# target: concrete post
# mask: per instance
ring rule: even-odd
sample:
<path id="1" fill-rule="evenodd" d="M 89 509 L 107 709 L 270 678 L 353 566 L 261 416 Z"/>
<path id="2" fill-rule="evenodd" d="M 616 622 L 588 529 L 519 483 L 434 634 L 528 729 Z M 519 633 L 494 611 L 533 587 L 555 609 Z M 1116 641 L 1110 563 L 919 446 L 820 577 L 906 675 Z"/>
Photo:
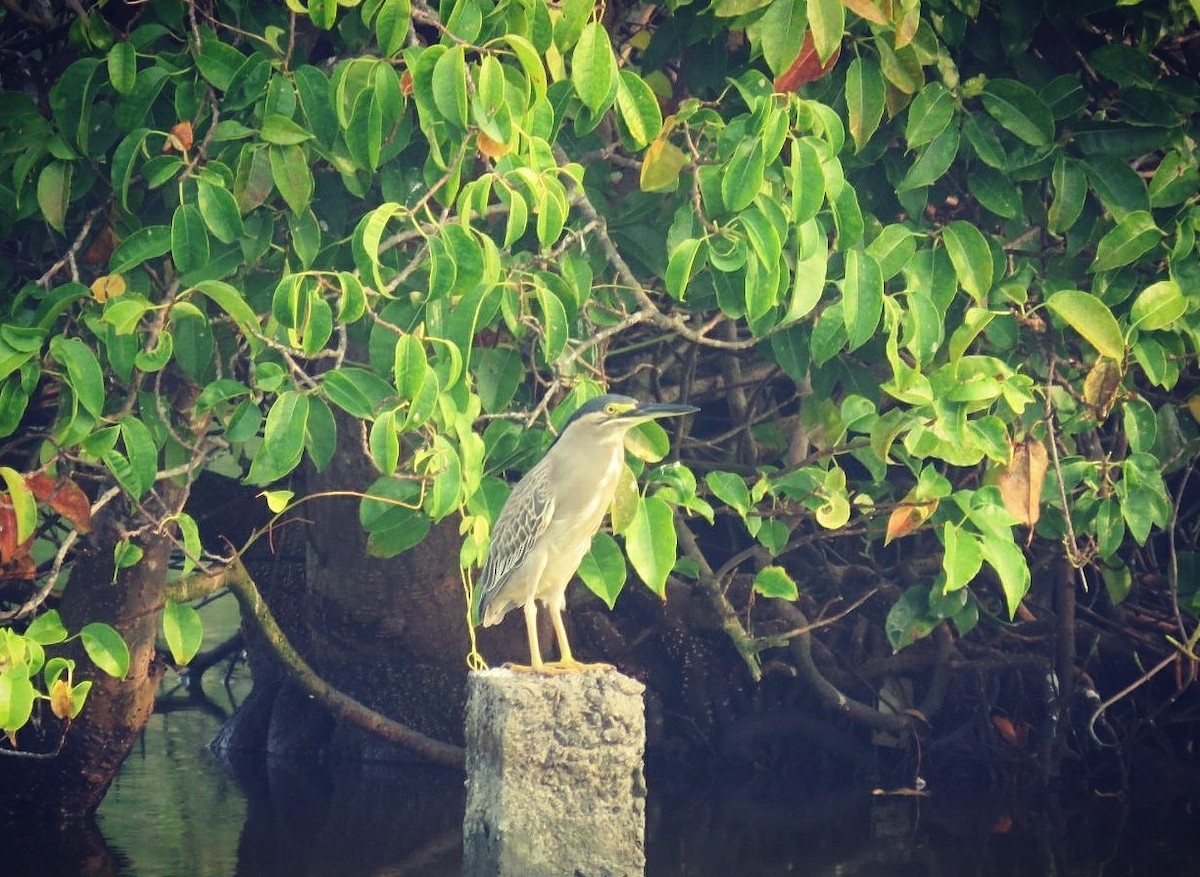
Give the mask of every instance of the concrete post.
<path id="1" fill-rule="evenodd" d="M 645 866 L 645 786 L 643 771 L 645 732 L 642 684 L 611 669 L 558 675 L 513 672 L 502 668 L 470 673 L 466 714 L 467 803 L 464 824 L 464 876 L 469 877 L 642 877 Z"/>

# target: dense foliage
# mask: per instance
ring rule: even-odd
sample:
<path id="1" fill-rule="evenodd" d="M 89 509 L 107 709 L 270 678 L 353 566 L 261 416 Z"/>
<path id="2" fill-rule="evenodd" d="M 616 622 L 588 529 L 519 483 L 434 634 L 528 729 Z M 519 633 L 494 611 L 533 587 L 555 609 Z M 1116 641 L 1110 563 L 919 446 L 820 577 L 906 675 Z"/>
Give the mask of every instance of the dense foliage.
<path id="1" fill-rule="evenodd" d="M 447 516 L 461 521 L 463 568 L 479 566 L 510 475 L 528 467 L 577 404 L 607 388 L 704 406 L 690 436 L 676 435 L 683 462 L 665 463 L 667 434 L 650 424 L 632 441 L 628 484 L 581 574 L 611 606 L 633 572 L 659 595 L 672 580 L 705 596 L 755 681 L 766 658 L 795 662 L 812 685 L 833 687 L 812 663 L 810 614 L 831 599 L 887 601 L 870 622 L 899 651 L 939 631 L 946 656 L 977 641 L 1003 656 L 1012 618 L 1032 623 L 1071 590 L 1101 615 L 1141 592 L 1143 663 L 1195 667 L 1196 518 L 1187 487 L 1198 446 L 1192 392 L 1199 325 L 1196 4 L 934 0 L 721 0 L 660 6 L 531 0 L 200 2 L 99 3 L 57 21 L 5 7 L 0 30 L 26 66 L 6 61 L 0 105 L 0 431 L 7 497 L 0 516 L 4 642 L 0 724 L 11 736 L 29 720 L 35 696 L 60 697 L 55 715 L 76 711 L 87 689 L 64 695 L 70 669 L 41 655 L 68 634 L 52 610 L 94 511 L 114 503 L 122 511 L 113 567 L 137 565 L 145 533 L 173 533 L 184 576 L 209 564 L 183 490 L 164 500 L 159 485 L 188 486 L 205 470 L 267 488 L 275 510 L 288 507 L 285 479 L 304 462 L 321 470 L 349 422 L 379 475 L 358 509 L 372 553 L 389 557 L 414 545 Z M 163 625 L 174 657 L 185 662 L 200 642 L 194 612 L 169 602 Z M 1048 644 L 1031 647 L 1061 686 L 1090 659 L 1072 643 L 1065 664 Z M 877 679 L 883 725 L 912 719 Z M 122 650 L 99 628 L 101 662 Z M 874 591 L 850 583 L 850 570 L 869 570 Z"/>

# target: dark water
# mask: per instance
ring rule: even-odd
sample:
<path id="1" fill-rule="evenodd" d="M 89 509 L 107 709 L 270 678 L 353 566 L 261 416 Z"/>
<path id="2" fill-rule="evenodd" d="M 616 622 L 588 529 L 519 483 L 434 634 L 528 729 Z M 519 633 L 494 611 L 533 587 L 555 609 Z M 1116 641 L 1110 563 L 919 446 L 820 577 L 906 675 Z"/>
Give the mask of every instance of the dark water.
<path id="1" fill-rule="evenodd" d="M 1200 874 L 1200 800 L 1161 800 L 1129 805 L 1108 797 L 1029 810 L 986 798 L 955 796 L 951 789 L 934 789 L 928 798 L 880 798 L 863 789 L 838 792 L 773 789 L 732 778 L 688 790 L 657 794 L 653 782 L 648 809 L 647 877 L 783 877 L 789 875 L 896 877 L 947 875 L 1079 877 L 1182 877 Z M 266 766 L 259 761 L 237 769 L 237 779 L 204 748 L 219 723 L 215 717 L 186 711 L 156 715 L 142 747 L 132 756 L 99 813 L 99 829 L 121 876 L 132 877 L 286 877 L 338 877 L 460 874 L 463 792 L 461 777 L 453 773 L 394 764 L 315 766 L 289 761 Z"/>
<path id="2" fill-rule="evenodd" d="M 292 761 L 264 765 L 259 758 L 232 768 L 219 762 L 206 747 L 233 701 L 247 689 L 248 679 L 236 674 L 227 690 L 214 672 L 205 680 L 211 702 L 201 710 L 180 691 L 166 698 L 91 825 L 46 832 L 7 828 L 0 833 L 0 877 L 99 875 L 118 877 L 440 877 L 460 874 L 463 795 L 462 778 L 454 773 L 396 764 L 315 765 Z M 1101 797 L 1029 808 L 996 799 L 958 796 L 952 788 L 934 788 L 926 799 L 875 797 L 866 789 L 837 791 L 775 787 L 736 777 L 690 785 L 675 776 L 656 783 L 652 775 L 647 817 L 647 877 L 782 877 L 799 874 L 838 877 L 899 877 L 977 875 L 984 877 L 1200 877 L 1200 789 L 1191 800 L 1165 797 L 1130 803 Z"/>

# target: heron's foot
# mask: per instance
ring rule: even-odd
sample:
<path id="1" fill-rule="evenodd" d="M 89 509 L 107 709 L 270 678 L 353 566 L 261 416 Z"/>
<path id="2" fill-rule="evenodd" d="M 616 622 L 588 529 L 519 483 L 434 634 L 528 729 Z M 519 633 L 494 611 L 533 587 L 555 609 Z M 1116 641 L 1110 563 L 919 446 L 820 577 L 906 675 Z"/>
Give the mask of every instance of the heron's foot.
<path id="1" fill-rule="evenodd" d="M 546 662 L 536 666 L 511 663 L 502 664 L 503 668 L 513 672 L 522 673 L 537 673 L 549 675 L 562 675 L 573 673 L 592 671 L 613 671 L 617 669 L 612 665 L 604 663 L 587 663 L 578 661 L 573 659 Z"/>
<path id="2" fill-rule="evenodd" d="M 542 672 L 544 666 L 536 666 L 507 662 L 500 666 L 506 670 L 521 673 L 535 673 Z"/>
<path id="3" fill-rule="evenodd" d="M 588 663 L 569 658 L 543 664 L 542 672 L 554 675 L 592 671 L 612 671 L 616 669 L 613 665 L 605 663 Z"/>

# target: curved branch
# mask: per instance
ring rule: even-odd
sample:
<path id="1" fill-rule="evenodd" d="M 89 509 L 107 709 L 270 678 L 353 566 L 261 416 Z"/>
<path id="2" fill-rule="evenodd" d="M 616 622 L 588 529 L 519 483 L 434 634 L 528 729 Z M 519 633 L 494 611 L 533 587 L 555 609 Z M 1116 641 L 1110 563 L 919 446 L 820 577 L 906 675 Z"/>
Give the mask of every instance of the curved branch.
<path id="1" fill-rule="evenodd" d="M 279 659 L 287 675 L 339 719 L 343 718 L 384 739 L 405 747 L 435 763 L 460 768 L 465 767 L 465 753 L 461 747 L 431 738 L 408 726 L 395 721 L 371 709 L 355 699 L 331 686 L 319 676 L 290 643 L 263 599 L 261 594 L 239 557 L 235 556 L 230 565 L 222 572 L 224 583 L 235 595 L 245 615 L 253 619 L 266 641 Z"/>
<path id="2" fill-rule="evenodd" d="M 823 675 L 813 659 L 811 634 L 802 630 L 792 639 L 790 648 L 802 678 L 811 686 L 823 703 L 858 723 L 871 728 L 901 735 L 910 733 L 914 719 L 908 715 L 882 712 L 844 694 Z M 775 606 L 780 615 L 796 629 L 808 628 L 810 623 L 802 611 L 795 605 L 785 600 L 774 600 Z"/>

